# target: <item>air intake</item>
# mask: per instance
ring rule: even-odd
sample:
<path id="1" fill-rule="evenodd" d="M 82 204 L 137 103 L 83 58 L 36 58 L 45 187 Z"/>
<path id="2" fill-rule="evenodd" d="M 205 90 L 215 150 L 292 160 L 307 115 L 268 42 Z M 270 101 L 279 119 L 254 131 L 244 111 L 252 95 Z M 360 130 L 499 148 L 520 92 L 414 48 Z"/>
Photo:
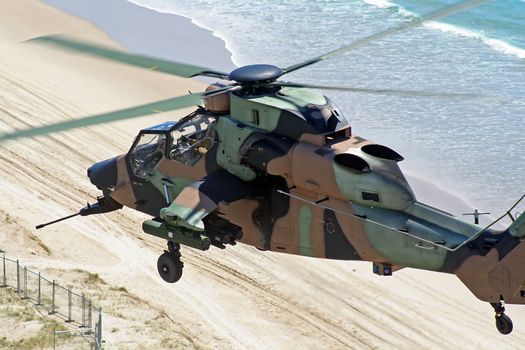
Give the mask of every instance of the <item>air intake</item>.
<path id="1" fill-rule="evenodd" d="M 362 147 L 361 148 L 362 151 L 367 154 L 379 158 L 398 162 L 404 160 L 402 156 L 393 150 L 388 147 L 382 145 L 376 144 L 369 144 Z"/>
<path id="2" fill-rule="evenodd" d="M 334 157 L 334 161 L 338 164 L 345 167 L 357 172 L 365 173 L 370 171 L 370 166 L 365 160 L 360 157 L 356 155 L 345 153 L 341 153 L 343 154 L 338 154 Z"/>

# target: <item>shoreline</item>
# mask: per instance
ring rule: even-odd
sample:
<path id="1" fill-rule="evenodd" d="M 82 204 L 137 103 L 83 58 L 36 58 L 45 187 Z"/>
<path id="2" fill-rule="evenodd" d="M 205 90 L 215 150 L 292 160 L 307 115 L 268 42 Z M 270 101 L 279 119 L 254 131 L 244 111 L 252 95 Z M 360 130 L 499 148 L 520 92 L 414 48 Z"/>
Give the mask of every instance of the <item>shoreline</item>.
<path id="1" fill-rule="evenodd" d="M 209 31 L 213 36 L 217 38 L 223 42 L 226 49 L 230 54 L 230 58 L 232 62 L 235 67 L 239 67 L 241 65 L 235 60 L 236 52 L 232 40 L 228 39 L 226 35 L 219 31 L 208 26 L 202 22 L 195 18 L 181 13 L 169 8 L 162 9 L 158 9 L 146 6 L 147 5 L 137 3 L 133 0 L 123 0 L 132 3 L 140 7 L 159 13 L 164 14 L 168 14 L 187 19 L 194 25 L 199 28 Z"/>
<path id="2" fill-rule="evenodd" d="M 525 59 L 525 48 L 516 45 L 498 38 L 487 36 L 483 33 L 458 25 L 446 23 L 447 22 L 437 21 L 430 21 L 423 26 L 443 33 L 448 33 L 458 37 L 464 37 L 479 41 L 493 50 L 506 55 L 513 56 L 518 59 Z M 237 66 L 241 66 L 235 58 L 237 54 L 233 41 L 224 33 L 216 29 L 211 27 L 195 18 L 169 6 L 162 6 L 162 4 L 156 4 L 159 8 L 150 7 L 146 4 L 141 4 L 133 0 L 125 0 L 138 6 L 160 13 L 170 14 L 188 19 L 195 25 L 200 28 L 210 31 L 212 35 L 224 42 L 226 48 L 231 54 L 231 60 Z M 395 9 L 399 15 L 408 18 L 420 17 L 420 15 L 405 9 L 402 5 L 391 2 L 387 0 L 363 0 L 366 4 L 383 9 Z"/>
<path id="3" fill-rule="evenodd" d="M 73 2 L 66 0 L 42 0 L 43 2 L 64 12 L 89 22 L 104 32 L 113 40 L 132 52 L 154 56 L 175 61 L 207 67 L 228 72 L 236 68 L 232 60 L 232 52 L 228 50 L 226 41 L 214 32 L 197 24 L 190 18 L 178 14 L 161 12 L 135 3 L 127 0 L 114 0 L 110 2 L 99 0 L 78 0 Z M 105 11 L 99 11 L 102 6 Z"/>

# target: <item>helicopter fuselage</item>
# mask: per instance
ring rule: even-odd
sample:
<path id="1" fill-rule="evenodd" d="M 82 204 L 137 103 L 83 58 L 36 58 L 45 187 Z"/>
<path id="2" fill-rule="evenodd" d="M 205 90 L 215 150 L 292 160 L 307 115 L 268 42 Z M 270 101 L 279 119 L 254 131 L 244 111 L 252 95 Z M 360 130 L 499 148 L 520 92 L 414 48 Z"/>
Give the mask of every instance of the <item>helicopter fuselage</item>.
<path id="1" fill-rule="evenodd" d="M 464 222 L 449 214 L 418 202 L 398 165 L 403 158 L 392 149 L 351 134 L 351 126 L 330 102 L 317 96 L 318 104 L 301 105 L 296 91 L 249 99 L 231 95 L 231 113 L 218 115 L 201 108 L 177 122 L 167 123 L 142 130 L 128 153 L 100 164 L 113 171 L 111 184 L 102 189 L 113 201 L 157 218 L 143 227 L 146 232 L 203 250 L 209 249 L 208 239 L 212 237 L 212 244 L 223 248 L 225 244 L 240 242 L 265 250 L 320 258 L 374 261 L 374 272 L 387 276 L 397 269 L 408 267 L 458 274 L 480 299 L 497 302 L 503 294 L 507 302 L 524 302 L 523 297 L 515 293 L 525 279 L 525 274 L 521 273 L 514 283 L 486 288 L 493 284 L 488 276 L 483 282 L 469 270 L 472 262 L 486 257 L 489 252 L 501 257 L 520 244 L 520 240 L 507 232 L 497 232 Z M 225 228 L 239 230 L 235 237 L 224 238 Z M 323 130 L 321 126 L 331 123 L 335 126 L 330 131 Z M 293 99 L 296 109 L 286 108 Z M 161 221 L 168 221 L 170 225 L 162 229 Z M 329 120 L 338 112 L 337 121 Z M 309 116 L 305 117 L 304 109 L 309 109 Z"/>

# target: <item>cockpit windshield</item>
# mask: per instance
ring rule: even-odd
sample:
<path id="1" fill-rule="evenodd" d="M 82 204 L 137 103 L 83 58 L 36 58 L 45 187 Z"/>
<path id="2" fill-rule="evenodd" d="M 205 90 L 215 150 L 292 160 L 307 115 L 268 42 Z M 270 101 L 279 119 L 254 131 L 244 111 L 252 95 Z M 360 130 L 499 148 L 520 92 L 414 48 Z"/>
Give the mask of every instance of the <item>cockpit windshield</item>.
<path id="1" fill-rule="evenodd" d="M 130 155 L 131 167 L 133 172 L 137 177 L 144 178 L 149 175 L 151 171 L 164 155 L 166 148 L 166 134 L 156 133 L 141 133 L 138 140 L 135 144 L 134 148 L 131 150 Z"/>

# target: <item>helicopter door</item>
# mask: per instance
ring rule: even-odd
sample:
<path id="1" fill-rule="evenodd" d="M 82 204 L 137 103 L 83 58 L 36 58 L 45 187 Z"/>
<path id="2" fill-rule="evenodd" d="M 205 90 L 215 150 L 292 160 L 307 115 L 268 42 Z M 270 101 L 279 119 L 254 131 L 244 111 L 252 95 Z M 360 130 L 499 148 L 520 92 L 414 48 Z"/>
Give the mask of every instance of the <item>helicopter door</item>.
<path id="1" fill-rule="evenodd" d="M 158 162 L 161 160 L 165 153 L 166 149 L 166 134 L 156 133 L 149 133 L 141 132 L 129 153 L 130 162 L 132 171 L 135 176 L 142 179 L 146 179 L 150 174 Z"/>

